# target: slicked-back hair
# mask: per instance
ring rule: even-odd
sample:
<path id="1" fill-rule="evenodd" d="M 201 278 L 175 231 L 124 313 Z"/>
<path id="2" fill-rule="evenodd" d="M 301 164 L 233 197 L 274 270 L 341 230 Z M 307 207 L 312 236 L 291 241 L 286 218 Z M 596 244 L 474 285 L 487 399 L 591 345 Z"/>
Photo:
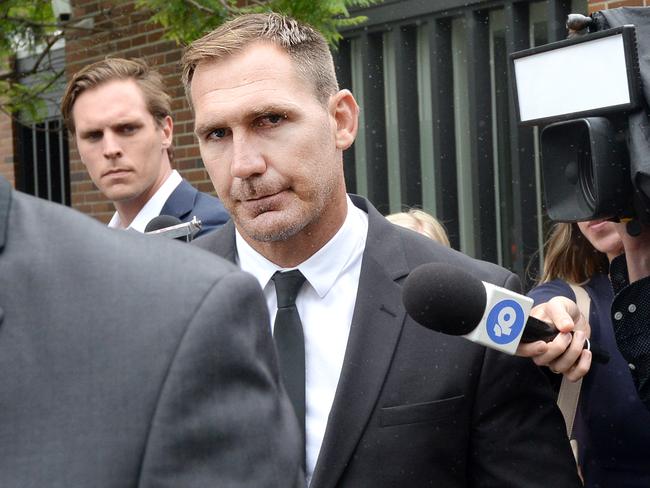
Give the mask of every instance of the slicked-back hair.
<path id="1" fill-rule="evenodd" d="M 152 68 L 142 59 L 107 58 L 85 67 L 73 75 L 66 88 L 61 105 L 61 110 L 66 126 L 71 134 L 75 134 L 74 118 L 72 114 L 74 105 L 79 96 L 87 90 L 95 88 L 105 83 L 116 80 L 133 80 L 142 92 L 147 109 L 154 119 L 158 126 L 162 126 L 162 122 L 167 116 L 171 116 L 171 98 L 165 90 L 161 74 Z M 173 149 L 170 145 L 167 149 L 170 162 L 173 161 Z"/>
<path id="2" fill-rule="evenodd" d="M 61 105 L 61 109 L 64 120 L 71 133 L 75 134 L 75 127 L 72 112 L 74 104 L 79 96 L 85 91 L 99 86 L 110 81 L 132 79 L 142 91 L 147 108 L 156 121 L 160 125 L 166 116 L 171 116 L 171 97 L 166 93 L 161 74 L 150 68 L 146 62 L 142 59 L 107 58 L 87 66 L 75 73 L 66 88 Z"/>
<path id="3" fill-rule="evenodd" d="M 315 29 L 292 18 L 275 13 L 266 14 L 248 14 L 237 17 L 223 24 L 201 38 L 193 42 L 186 48 L 182 61 L 182 78 L 188 100 L 191 106 L 190 85 L 197 66 L 203 62 L 218 61 L 242 51 L 254 43 L 265 42 L 278 47 L 285 51 L 291 59 L 299 76 L 312 85 L 317 98 L 322 104 L 326 104 L 330 97 L 338 91 L 338 86 L 331 52 L 325 38 Z"/>

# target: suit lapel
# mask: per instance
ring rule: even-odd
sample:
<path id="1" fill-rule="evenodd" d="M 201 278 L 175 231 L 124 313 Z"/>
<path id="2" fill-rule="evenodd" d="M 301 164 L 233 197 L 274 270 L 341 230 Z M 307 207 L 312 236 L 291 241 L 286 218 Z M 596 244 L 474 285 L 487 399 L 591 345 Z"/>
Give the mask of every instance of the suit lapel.
<path id="1" fill-rule="evenodd" d="M 369 232 L 363 259 L 356 303 L 342 370 L 323 442 L 311 483 L 311 488 L 329 488 L 335 486 L 348 463 L 374 409 L 391 362 L 405 319 L 405 313 L 401 299 L 401 286 L 395 281 L 409 273 L 399 237 L 390 224 L 370 205 L 355 198 L 355 204 L 369 212 Z"/>
<path id="2" fill-rule="evenodd" d="M 222 227 L 193 241 L 192 244 L 214 253 L 226 259 L 231 262 L 236 264 L 236 255 L 235 227 L 232 220 L 228 220 Z"/>
<path id="3" fill-rule="evenodd" d="M 165 203 L 160 213 L 162 215 L 170 215 L 178 218 L 182 220 L 184 218 L 192 211 L 195 199 L 198 192 L 191 184 L 184 179 L 174 190 Z"/>

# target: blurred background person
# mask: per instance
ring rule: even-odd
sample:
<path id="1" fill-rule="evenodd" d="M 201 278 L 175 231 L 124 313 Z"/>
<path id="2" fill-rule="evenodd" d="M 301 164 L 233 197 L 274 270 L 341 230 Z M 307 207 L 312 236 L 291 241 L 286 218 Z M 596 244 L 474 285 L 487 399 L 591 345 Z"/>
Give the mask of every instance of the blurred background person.
<path id="1" fill-rule="evenodd" d="M 584 376 L 572 436 L 578 440 L 578 458 L 586 487 L 650 487 L 650 466 L 647 462 L 647 453 L 650 449 L 650 415 L 637 395 L 628 366 L 616 346 L 610 311 L 614 296 L 608 273 L 610 262 L 623 251 L 623 244 L 615 223 L 601 220 L 587 222 L 554 224 L 547 242 L 543 272 L 538 285 L 529 292 L 536 305 L 547 302 L 557 296 L 576 301 L 576 295 L 570 284 L 582 287 L 590 297 L 589 322 L 591 329 L 591 339 L 611 354 L 608 364 L 587 364 L 588 373 Z M 552 371 L 576 374 L 572 369 L 584 369 L 584 356 L 588 352 L 578 352 L 578 362 L 573 365 L 567 363 L 567 354 L 552 360 L 542 360 Z M 555 341 L 564 342 L 565 348 L 577 341 L 581 345 L 583 339 L 562 334 Z"/>
<path id="2" fill-rule="evenodd" d="M 139 59 L 108 58 L 85 67 L 74 75 L 66 88 L 61 109 L 67 128 L 73 136 L 81 159 L 95 185 L 114 204 L 116 211 L 108 225 L 114 228 L 128 228 L 143 232 L 150 221 L 159 215 L 169 215 L 188 223 L 195 215 L 203 226 L 197 236 L 218 228 L 229 219 L 229 215 L 217 198 L 197 190 L 172 167 L 173 155 L 172 145 L 173 123 L 171 116 L 171 98 L 165 91 L 161 75 Z"/>
<path id="3" fill-rule="evenodd" d="M 414 208 L 404 212 L 395 213 L 385 216 L 389 221 L 397 225 L 413 230 L 422 234 L 449 247 L 450 243 L 444 226 L 434 217 L 423 210 Z"/>

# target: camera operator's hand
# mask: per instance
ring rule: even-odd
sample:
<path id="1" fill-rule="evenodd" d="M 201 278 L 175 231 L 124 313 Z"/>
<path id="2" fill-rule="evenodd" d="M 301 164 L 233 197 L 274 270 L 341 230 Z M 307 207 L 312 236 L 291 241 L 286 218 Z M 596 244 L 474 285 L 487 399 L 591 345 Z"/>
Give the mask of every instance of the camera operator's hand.
<path id="1" fill-rule="evenodd" d="M 539 341 L 527 344 L 520 344 L 517 350 L 517 355 L 531 358 L 538 366 L 548 366 L 551 371 L 558 374 L 563 374 L 571 381 L 576 381 L 584 376 L 590 370 L 592 355 L 590 351 L 583 348 L 585 339 L 590 337 L 590 326 L 574 302 L 565 297 L 557 296 L 545 303 L 535 306 L 529 315 L 554 325 L 560 333 L 549 343 Z"/>
<path id="2" fill-rule="evenodd" d="M 623 242 L 625 253 L 625 257 L 629 279 L 629 282 L 632 283 L 640 279 L 650 275 L 650 227 L 641 223 L 641 233 L 637 236 L 631 236 L 626 229 L 626 224 L 620 223 L 616 224 L 617 230 Z"/>

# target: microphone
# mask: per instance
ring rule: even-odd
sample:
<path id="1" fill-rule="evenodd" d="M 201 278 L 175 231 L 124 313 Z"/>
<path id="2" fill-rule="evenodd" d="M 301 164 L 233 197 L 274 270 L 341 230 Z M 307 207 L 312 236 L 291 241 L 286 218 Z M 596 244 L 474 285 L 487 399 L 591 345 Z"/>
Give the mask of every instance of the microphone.
<path id="1" fill-rule="evenodd" d="M 462 269 L 445 263 L 428 263 L 417 267 L 412 271 L 404 282 L 402 299 L 407 312 L 414 320 L 424 327 L 449 335 L 462 336 L 473 342 L 514 355 L 520 342 L 528 343 L 540 340 L 549 342 L 560 333 L 553 325 L 529 316 L 533 303 L 532 299 L 503 288 L 479 280 Z M 585 340 L 585 348 L 591 350 L 594 361 L 604 364 L 609 361 L 609 354 L 589 340 Z"/>
<path id="2" fill-rule="evenodd" d="M 144 233 L 146 234 L 157 235 L 181 240 L 185 242 L 191 241 L 194 236 L 201 228 L 201 222 L 194 216 L 191 221 L 184 223 L 176 217 L 168 215 L 160 215 L 155 217 L 146 225 Z"/>
<path id="3" fill-rule="evenodd" d="M 155 217 L 147 223 L 144 232 L 148 233 L 156 231 L 177 225 L 182 223 L 182 221 L 176 217 L 168 215 L 160 215 Z"/>

